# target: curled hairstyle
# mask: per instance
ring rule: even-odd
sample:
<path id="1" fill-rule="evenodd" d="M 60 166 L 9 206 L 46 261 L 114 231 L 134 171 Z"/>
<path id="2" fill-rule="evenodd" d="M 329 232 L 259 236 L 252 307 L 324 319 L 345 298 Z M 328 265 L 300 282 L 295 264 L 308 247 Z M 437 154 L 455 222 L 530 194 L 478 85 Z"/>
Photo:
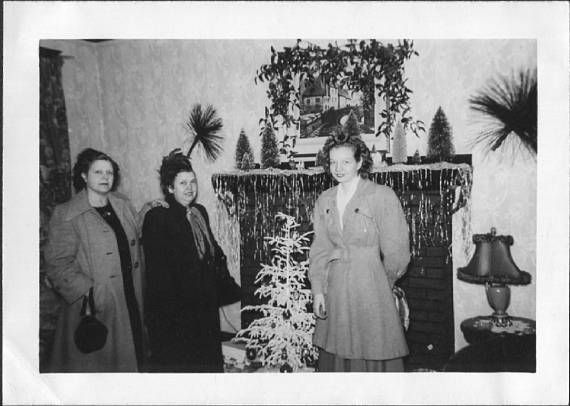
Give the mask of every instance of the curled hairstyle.
<path id="1" fill-rule="evenodd" d="M 161 166 L 159 171 L 160 179 L 160 185 L 162 191 L 165 197 L 170 194 L 169 187 L 172 186 L 177 175 L 182 172 L 194 172 L 190 160 L 177 148 L 170 152 L 167 156 L 163 157 Z"/>
<path id="2" fill-rule="evenodd" d="M 348 147 L 352 149 L 356 161 L 362 161 L 362 165 L 358 171 L 358 173 L 363 179 L 367 179 L 373 165 L 371 154 L 369 149 L 360 136 L 345 136 L 341 131 L 339 134 L 335 134 L 327 139 L 323 147 L 324 157 L 324 167 L 325 171 L 330 172 L 330 154 L 331 150 L 337 147 Z"/>
<path id="3" fill-rule="evenodd" d="M 113 192 L 119 184 L 120 176 L 120 172 L 118 164 L 108 155 L 100 151 L 90 148 L 86 148 L 78 154 L 76 162 L 73 168 L 73 185 L 76 192 L 83 190 L 86 186 L 86 183 L 81 174 L 87 175 L 91 166 L 95 161 L 102 160 L 110 162 L 113 169 L 113 183 L 111 189 Z"/>

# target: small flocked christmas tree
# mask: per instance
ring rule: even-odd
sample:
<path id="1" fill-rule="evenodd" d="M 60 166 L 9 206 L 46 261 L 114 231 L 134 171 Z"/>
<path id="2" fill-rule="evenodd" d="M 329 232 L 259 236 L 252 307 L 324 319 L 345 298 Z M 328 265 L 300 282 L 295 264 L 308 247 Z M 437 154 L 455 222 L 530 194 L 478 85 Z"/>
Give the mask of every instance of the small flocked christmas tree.
<path id="1" fill-rule="evenodd" d="M 317 152 L 315 160 L 315 166 L 325 167 L 326 159 L 325 154 L 322 148 Z"/>
<path id="2" fill-rule="evenodd" d="M 395 128 L 393 140 L 393 144 L 392 163 L 407 163 L 407 145 L 406 134 L 402 124 L 398 121 Z"/>
<path id="3" fill-rule="evenodd" d="M 236 148 L 235 160 L 237 169 L 247 169 L 242 167 L 243 158 L 245 153 L 249 154 L 251 160 L 253 161 L 253 152 L 246 134 L 244 130 L 242 129 L 239 136 L 237 143 Z"/>
<path id="4" fill-rule="evenodd" d="M 351 110 L 345 123 L 344 124 L 343 133 L 350 137 L 360 135 L 360 130 L 356 114 Z"/>
<path id="5" fill-rule="evenodd" d="M 246 171 L 254 168 L 256 166 L 255 165 L 251 156 L 250 153 L 247 152 L 243 154 L 243 156 L 241 162 L 239 166 L 239 169 Z"/>
<path id="6" fill-rule="evenodd" d="M 452 131 L 445 114 L 440 106 L 436 112 L 431 124 L 429 131 L 428 146 L 427 157 L 431 159 L 435 159 L 439 161 L 443 161 L 449 159 L 455 152 L 452 137 Z"/>
<path id="7" fill-rule="evenodd" d="M 278 145 L 276 136 L 274 130 L 270 124 L 266 125 L 262 136 L 261 157 L 261 168 L 278 168 L 280 163 Z"/>
<path id="8" fill-rule="evenodd" d="M 245 343 L 247 353 L 253 352 L 265 367 L 280 367 L 280 372 L 289 372 L 296 371 L 306 365 L 312 365 L 318 355 L 312 342 L 315 320 L 315 315 L 307 310 L 311 302 L 311 292 L 306 286 L 308 259 L 299 261 L 300 257 L 305 257 L 308 250 L 308 233 L 300 235 L 296 229 L 299 225 L 293 217 L 279 212 L 277 218 L 284 221 L 279 236 L 267 237 L 273 253 L 271 264 L 262 264 L 262 268 L 257 275 L 255 282 L 261 286 L 254 292 L 262 299 L 267 299 L 267 304 L 246 306 L 241 311 L 257 311 L 263 315 L 251 323 L 249 327 L 238 332 L 234 340 Z"/>
<path id="9" fill-rule="evenodd" d="M 421 164 L 421 157 L 418 149 L 417 148 L 412 158 L 412 162 L 415 164 Z"/>

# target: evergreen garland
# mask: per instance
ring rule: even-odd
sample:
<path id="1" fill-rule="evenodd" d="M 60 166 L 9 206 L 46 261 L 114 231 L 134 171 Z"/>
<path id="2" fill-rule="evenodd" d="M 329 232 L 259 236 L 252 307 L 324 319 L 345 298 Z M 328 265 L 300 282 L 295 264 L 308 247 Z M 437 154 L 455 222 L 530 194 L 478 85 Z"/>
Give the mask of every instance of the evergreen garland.
<path id="1" fill-rule="evenodd" d="M 237 169 L 243 169 L 242 164 L 244 154 L 249 154 L 249 159 L 253 162 L 253 152 L 246 134 L 244 130 L 242 129 L 239 136 L 237 143 L 236 148 L 235 160 Z"/>
<path id="2" fill-rule="evenodd" d="M 417 136 L 419 131 L 425 131 L 422 121 L 413 119 L 411 115 L 410 96 L 412 90 L 407 87 L 404 66 L 405 61 L 418 54 L 413 48 L 413 42 L 406 39 L 398 40 L 396 44 L 384 44 L 374 39 L 362 40 L 349 39 L 344 46 L 330 44 L 325 49 L 310 43 L 305 46 L 299 38 L 294 47 L 284 47 L 283 51 L 277 51 L 271 46 L 271 62 L 260 67 L 256 73 L 255 82 L 264 82 L 268 84 L 267 94 L 271 102 L 270 106 L 265 109 L 265 117 L 260 119 L 260 124 L 271 123 L 276 130 L 282 128 L 287 129 L 299 125 L 300 96 L 298 83 L 305 81 L 312 82 L 321 78 L 328 85 L 337 88 L 343 88 L 353 91 L 362 91 L 365 96 L 364 103 L 371 104 L 375 96 L 386 101 L 386 108 L 381 111 L 382 120 L 375 134 L 382 134 L 388 138 L 391 134 L 395 124 L 397 115 L 401 116 L 400 122 Z M 295 136 L 285 131 L 281 143 L 289 157 L 294 156 Z"/>
<path id="3" fill-rule="evenodd" d="M 266 124 L 262 137 L 261 156 L 261 168 L 278 168 L 280 163 L 278 145 L 276 136 L 274 130 L 270 124 Z"/>
<path id="4" fill-rule="evenodd" d="M 448 160 L 455 152 L 452 140 L 452 131 L 445 114 L 443 110 L 440 106 L 436 112 L 432 121 L 429 131 L 428 148 L 427 155 L 428 159 L 434 159 L 440 161 Z"/>

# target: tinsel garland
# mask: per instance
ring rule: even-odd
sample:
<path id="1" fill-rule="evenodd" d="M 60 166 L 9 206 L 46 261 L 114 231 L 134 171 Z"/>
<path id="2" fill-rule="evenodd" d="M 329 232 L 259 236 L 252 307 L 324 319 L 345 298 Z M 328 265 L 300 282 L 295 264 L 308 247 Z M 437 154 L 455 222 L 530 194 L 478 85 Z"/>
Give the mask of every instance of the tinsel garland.
<path id="1" fill-rule="evenodd" d="M 214 174 L 212 178 L 213 188 L 225 212 L 220 235 L 237 237 L 241 233 L 241 247 L 255 247 L 255 252 L 247 252 L 248 256 L 259 262 L 267 262 L 269 253 L 265 237 L 275 234 L 279 227 L 275 220 L 276 213 L 282 211 L 296 218 L 301 225 L 300 232 L 312 231 L 312 211 L 316 200 L 320 193 L 334 185 L 332 177 L 321 168 L 295 170 L 266 170 L 232 171 Z M 451 247 L 452 241 L 451 228 L 452 214 L 462 208 L 461 215 L 463 248 L 468 252 L 471 245 L 470 218 L 470 198 L 472 183 L 472 167 L 467 164 L 442 163 L 419 165 L 394 165 L 382 168 L 370 175 L 371 180 L 391 187 L 400 198 L 410 229 L 410 240 L 412 257 L 420 257 L 425 247 L 442 246 L 448 247 L 447 261 L 451 259 Z M 239 258 L 240 247 L 234 242 L 231 256 L 235 259 Z M 456 201 L 456 190 L 459 186 L 461 193 L 460 201 Z M 439 195 L 439 203 L 434 204 L 432 195 Z"/>

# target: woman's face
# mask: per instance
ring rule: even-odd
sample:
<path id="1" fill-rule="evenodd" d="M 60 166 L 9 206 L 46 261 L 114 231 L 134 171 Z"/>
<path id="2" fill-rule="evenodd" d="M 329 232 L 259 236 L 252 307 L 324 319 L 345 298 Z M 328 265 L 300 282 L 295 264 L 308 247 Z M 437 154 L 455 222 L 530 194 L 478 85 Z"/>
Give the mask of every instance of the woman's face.
<path id="1" fill-rule="evenodd" d="M 104 160 L 96 160 L 91 165 L 86 175 L 84 172 L 82 176 L 86 184 L 86 187 L 88 191 L 96 193 L 100 195 L 105 195 L 110 192 L 113 186 L 114 178 L 114 171 L 111 162 Z"/>
<path id="2" fill-rule="evenodd" d="M 169 192 L 173 194 L 174 199 L 183 206 L 187 206 L 191 204 L 195 199 L 197 195 L 198 188 L 197 181 L 195 173 L 191 171 L 190 172 L 184 171 L 186 172 L 179 172 L 176 176 L 173 182 L 173 185 L 168 188 Z"/>
<path id="3" fill-rule="evenodd" d="M 357 161 L 355 158 L 353 149 L 349 146 L 339 146 L 333 148 L 330 152 L 329 156 L 330 158 L 330 170 L 332 175 L 339 183 L 343 183 L 351 181 L 358 175 L 358 171 L 362 165 L 362 161 Z"/>

